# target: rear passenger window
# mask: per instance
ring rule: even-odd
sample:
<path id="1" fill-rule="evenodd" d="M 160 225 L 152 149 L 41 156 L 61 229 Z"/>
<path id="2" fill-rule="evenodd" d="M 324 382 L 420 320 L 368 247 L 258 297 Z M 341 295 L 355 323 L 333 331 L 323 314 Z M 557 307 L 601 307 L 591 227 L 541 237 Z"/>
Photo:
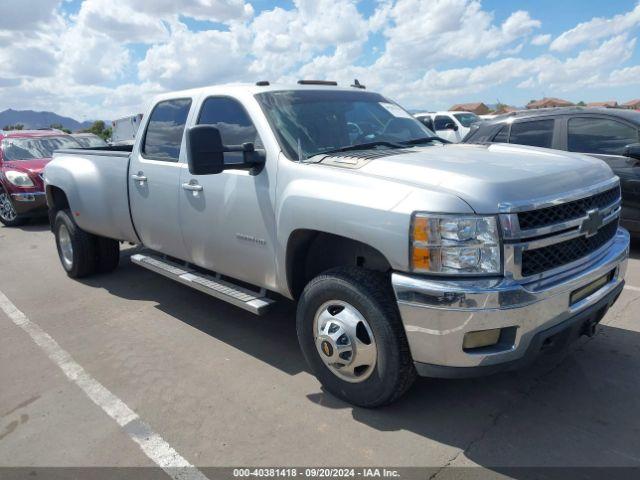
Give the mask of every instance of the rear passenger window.
<path id="1" fill-rule="evenodd" d="M 492 141 L 498 143 L 508 143 L 509 135 L 509 125 L 507 124 L 502 126 L 502 127 L 494 137 Z"/>
<path id="2" fill-rule="evenodd" d="M 554 124 L 554 119 L 540 120 L 513 123 L 511 127 L 510 138 L 511 143 L 540 147 L 551 148 L 552 144 Z"/>
<path id="3" fill-rule="evenodd" d="M 626 124 L 611 119 L 578 117 L 569 119 L 568 124 L 568 150 L 574 152 L 616 155 L 622 155 L 625 146 L 632 143 L 637 143 L 639 139 L 637 129 Z"/>
<path id="4" fill-rule="evenodd" d="M 424 125 L 432 131 L 435 131 L 433 120 L 428 116 L 422 116 L 416 118 Z"/>
<path id="5" fill-rule="evenodd" d="M 226 97 L 212 97 L 205 100 L 197 123 L 215 126 L 220 132 L 223 144 L 228 145 L 240 145 L 244 143 L 254 143 L 256 148 L 262 148 L 262 143 L 257 131 L 252 121 L 244 108 L 237 100 Z M 231 163 L 243 161 L 243 156 L 241 152 L 227 152 L 225 155 L 225 160 Z"/>
<path id="6" fill-rule="evenodd" d="M 179 158 L 180 150 L 186 122 L 191 103 L 191 99 L 175 99 L 158 103 L 154 108 L 150 116 L 145 135 L 142 152 L 146 158 L 171 162 L 177 162 Z"/>

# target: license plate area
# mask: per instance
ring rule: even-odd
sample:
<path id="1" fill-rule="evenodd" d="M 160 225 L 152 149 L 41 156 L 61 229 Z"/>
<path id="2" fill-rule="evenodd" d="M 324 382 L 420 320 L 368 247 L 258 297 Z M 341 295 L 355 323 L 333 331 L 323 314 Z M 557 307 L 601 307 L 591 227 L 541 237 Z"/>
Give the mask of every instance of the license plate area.
<path id="1" fill-rule="evenodd" d="M 598 290 L 603 287 L 607 284 L 614 278 L 615 270 L 613 270 L 608 273 L 584 286 L 577 289 L 572 292 L 570 296 L 570 306 L 572 306 L 594 293 Z"/>

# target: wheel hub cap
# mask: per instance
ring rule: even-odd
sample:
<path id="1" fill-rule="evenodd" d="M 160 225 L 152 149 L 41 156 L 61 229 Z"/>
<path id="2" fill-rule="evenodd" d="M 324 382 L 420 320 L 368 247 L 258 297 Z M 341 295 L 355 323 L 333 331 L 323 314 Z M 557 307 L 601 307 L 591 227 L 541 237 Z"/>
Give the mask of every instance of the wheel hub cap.
<path id="1" fill-rule="evenodd" d="M 71 269 L 73 265 L 73 247 L 70 234 L 66 226 L 61 224 L 58 231 L 58 241 L 60 256 L 63 263 L 68 269 Z"/>
<path id="2" fill-rule="evenodd" d="M 343 380 L 354 383 L 361 382 L 367 379 L 371 374 L 375 366 L 377 357 L 377 350 L 373 334 L 368 323 L 361 313 L 353 306 L 345 302 L 336 300 L 324 303 L 318 310 L 314 319 L 314 335 L 316 347 L 321 359 L 331 372 Z"/>
<path id="3" fill-rule="evenodd" d="M 15 219 L 17 215 L 12 203 L 7 193 L 3 192 L 0 195 L 0 215 L 4 220 L 11 221 Z"/>

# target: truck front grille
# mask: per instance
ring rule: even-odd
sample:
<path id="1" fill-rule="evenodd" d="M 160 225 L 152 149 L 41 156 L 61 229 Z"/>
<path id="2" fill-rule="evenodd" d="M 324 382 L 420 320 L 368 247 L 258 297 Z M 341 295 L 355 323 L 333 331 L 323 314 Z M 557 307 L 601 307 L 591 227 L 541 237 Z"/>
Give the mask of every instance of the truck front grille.
<path id="1" fill-rule="evenodd" d="M 578 260 L 594 252 L 604 245 L 615 236 L 618 226 L 618 221 L 617 219 L 604 226 L 594 235 L 590 237 L 582 236 L 573 239 L 532 250 L 526 250 L 522 252 L 522 276 L 526 277 L 537 274 L 563 266 Z"/>
<path id="2" fill-rule="evenodd" d="M 596 209 L 601 209 L 611 205 L 617 201 L 620 197 L 620 188 L 618 186 L 589 197 L 545 208 L 518 213 L 518 218 L 520 229 L 525 230 L 544 227 L 584 217 L 589 210 Z"/>

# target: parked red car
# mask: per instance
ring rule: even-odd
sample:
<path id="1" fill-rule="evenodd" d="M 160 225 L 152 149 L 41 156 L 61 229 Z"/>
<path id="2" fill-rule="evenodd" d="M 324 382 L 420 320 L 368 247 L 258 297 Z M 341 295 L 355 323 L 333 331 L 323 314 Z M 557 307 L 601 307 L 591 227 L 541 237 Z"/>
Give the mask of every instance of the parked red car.
<path id="1" fill-rule="evenodd" d="M 70 136 L 57 130 L 17 130 L 15 131 L 0 131 L 0 222 L 7 226 L 17 226 L 25 222 L 28 218 L 46 216 L 47 208 L 43 180 L 41 176 L 45 166 L 51 159 L 54 150 L 65 148 L 81 148 L 80 144 Z"/>

